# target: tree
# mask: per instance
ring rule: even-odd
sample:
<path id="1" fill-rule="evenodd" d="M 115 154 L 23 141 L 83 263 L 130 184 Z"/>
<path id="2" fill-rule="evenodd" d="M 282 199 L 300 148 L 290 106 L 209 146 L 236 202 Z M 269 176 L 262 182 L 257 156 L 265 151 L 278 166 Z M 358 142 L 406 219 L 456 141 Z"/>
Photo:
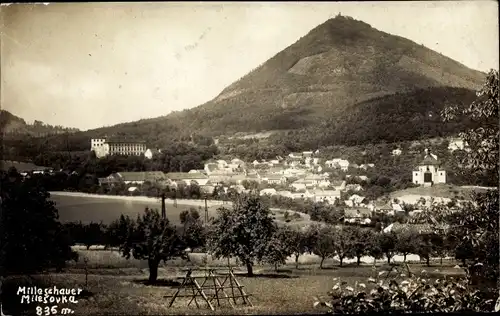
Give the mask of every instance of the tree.
<path id="1" fill-rule="evenodd" d="M 96 245 L 101 243 L 105 243 L 104 237 L 105 235 L 105 226 L 100 223 L 94 223 L 92 222 L 86 225 L 83 225 L 83 229 L 81 237 L 81 242 L 87 247 L 87 251 L 92 245 Z"/>
<path id="2" fill-rule="evenodd" d="M 368 242 L 367 247 L 367 251 L 368 255 L 374 258 L 374 260 L 373 264 L 375 265 L 377 259 L 381 259 L 382 258 L 384 253 L 381 247 L 380 238 L 381 240 L 380 235 L 384 233 L 376 232 L 378 233 L 373 234 L 371 240 Z"/>
<path id="3" fill-rule="evenodd" d="M 192 249 L 205 246 L 206 238 L 206 233 L 198 211 L 192 207 L 189 211 L 185 211 L 181 212 L 180 217 L 181 224 L 183 225 L 182 238 L 183 241 L 186 246 Z"/>
<path id="4" fill-rule="evenodd" d="M 261 261 L 265 256 L 268 244 L 277 228 L 272 217 L 268 206 L 263 204 L 258 195 L 254 194 L 238 196 L 233 203 L 233 209 L 231 210 L 223 207 L 218 210 L 219 216 L 213 221 L 213 229 L 210 237 L 209 246 L 215 257 L 220 258 L 222 257 L 227 258 L 233 256 L 237 257 L 247 268 L 248 276 L 253 276 L 253 266 L 255 261 Z"/>
<path id="5" fill-rule="evenodd" d="M 283 265 L 286 263 L 286 259 L 293 253 L 287 239 L 290 235 L 288 230 L 285 228 L 278 228 L 267 245 L 266 252 L 264 256 L 264 261 L 270 264 L 274 265 L 276 273 L 278 270 L 278 265 Z"/>
<path id="6" fill-rule="evenodd" d="M 114 221 L 107 227 L 106 232 L 106 245 L 113 247 L 122 247 L 125 243 L 130 232 L 133 227 L 133 220 L 131 220 L 129 216 L 125 216 L 122 214 L 119 219 Z"/>
<path id="7" fill-rule="evenodd" d="M 121 250 L 124 257 L 129 259 L 132 254 L 135 259 L 142 260 L 148 260 L 149 273 L 149 283 L 156 283 L 159 263 L 181 255 L 184 248 L 180 238 L 177 234 L 175 226 L 171 225 L 167 218 L 162 218 L 158 210 L 152 210 L 147 207 L 142 215 L 138 215 L 137 220 L 131 227 L 124 245 Z"/>
<path id="8" fill-rule="evenodd" d="M 354 239 L 352 237 L 351 239 L 352 233 L 351 229 L 340 227 L 336 227 L 334 230 L 334 241 L 333 246 L 335 250 L 335 254 L 339 257 L 340 265 L 342 268 L 344 258 L 350 258 L 354 257 L 353 247 L 353 243 Z"/>
<path id="9" fill-rule="evenodd" d="M 30 179 L 24 180 L 15 169 L 11 169 L 6 173 L 0 171 L 0 276 L 5 276 L 11 274 L 30 274 L 40 272 L 53 267 L 60 269 L 64 267 L 66 261 L 78 259 L 75 253 L 70 249 L 71 241 L 67 233 L 58 221 L 58 213 L 53 202 L 49 200 L 49 193 Z"/>
<path id="10" fill-rule="evenodd" d="M 396 249 L 397 235 L 392 232 L 388 233 L 381 233 L 378 237 L 379 246 L 382 252 L 386 257 L 387 258 L 387 262 L 390 264 L 391 259 L 394 255 L 394 253 Z"/>
<path id="11" fill-rule="evenodd" d="M 406 258 L 408 254 L 414 253 L 416 251 L 415 242 L 418 236 L 418 234 L 412 229 L 404 229 L 404 230 L 397 234 L 396 238 L 395 251 L 403 255 L 404 259 L 404 262 L 406 262 Z"/>
<path id="12" fill-rule="evenodd" d="M 461 165 L 476 174 L 485 174 L 496 186 L 499 182 L 499 140 L 500 136 L 499 119 L 499 75 L 498 70 L 490 70 L 483 86 L 477 93 L 477 98 L 468 108 L 462 109 L 457 106 L 446 108 L 442 115 L 445 121 L 456 120 L 467 120 L 473 123 L 469 129 L 459 135 L 470 149 L 462 156 Z M 499 232 L 499 193 L 496 189 L 483 193 L 474 194 L 471 202 L 465 203 L 455 212 L 448 211 L 447 215 L 451 222 L 449 233 L 454 241 L 459 241 L 457 250 L 474 249 L 464 261 L 468 260 L 467 271 L 476 272 L 481 276 L 494 283 L 499 282 L 499 270 L 498 264 L 499 258 L 498 240 Z M 475 267 L 480 265 L 484 267 L 480 273 Z"/>
<path id="13" fill-rule="evenodd" d="M 494 177 L 494 183 L 498 183 L 499 159 L 499 140 L 500 136 L 499 129 L 499 94 L 498 90 L 499 82 L 499 77 L 498 70 L 491 70 L 488 74 L 484 86 L 477 93 L 477 99 L 468 107 L 464 109 L 454 106 L 447 108 L 441 113 L 445 121 L 460 120 L 467 120 L 472 121 L 473 128 L 459 134 L 460 138 L 465 142 L 470 149 L 463 159 L 462 164 L 474 172 L 488 172 L 491 177 Z"/>
<path id="14" fill-rule="evenodd" d="M 352 253 L 357 259 L 357 265 L 360 265 L 361 257 L 369 254 L 369 246 L 370 242 L 374 236 L 373 232 L 369 229 L 365 228 L 362 228 L 358 226 L 350 226 L 348 229 L 349 234 L 348 237 L 350 240 L 349 244 L 351 245 Z"/>
<path id="15" fill-rule="evenodd" d="M 298 269 L 298 259 L 303 253 L 307 251 L 306 241 L 305 234 L 300 230 L 293 229 L 287 226 L 282 228 L 282 234 L 287 245 L 290 250 L 290 254 L 295 257 L 295 268 Z"/>
<path id="16" fill-rule="evenodd" d="M 430 234 L 424 233 L 426 234 L 419 234 L 416 239 L 415 242 L 415 249 L 420 258 L 424 258 L 426 261 L 427 266 L 430 266 L 430 258 L 433 252 L 432 236 Z"/>
<path id="17" fill-rule="evenodd" d="M 335 231 L 332 226 L 325 226 L 319 228 L 315 226 L 311 226 L 311 229 L 315 230 L 317 229 L 315 241 L 312 248 L 313 252 L 317 255 L 321 257 L 320 268 L 321 270 L 323 267 L 323 263 L 326 258 L 334 256 L 336 252 L 335 244 L 336 240 Z"/>

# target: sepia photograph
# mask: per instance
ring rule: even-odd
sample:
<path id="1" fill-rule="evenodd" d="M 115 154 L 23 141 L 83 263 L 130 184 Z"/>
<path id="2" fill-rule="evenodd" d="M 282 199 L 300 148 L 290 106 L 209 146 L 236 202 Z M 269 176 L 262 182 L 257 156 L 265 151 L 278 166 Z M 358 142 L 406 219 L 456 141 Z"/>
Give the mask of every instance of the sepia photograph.
<path id="1" fill-rule="evenodd" d="M 37 315 L 247 315 L 442 313 L 500 312 L 499 248 L 499 3 L 485 1 L 197 2 L 0 3 L 0 316 Z"/>

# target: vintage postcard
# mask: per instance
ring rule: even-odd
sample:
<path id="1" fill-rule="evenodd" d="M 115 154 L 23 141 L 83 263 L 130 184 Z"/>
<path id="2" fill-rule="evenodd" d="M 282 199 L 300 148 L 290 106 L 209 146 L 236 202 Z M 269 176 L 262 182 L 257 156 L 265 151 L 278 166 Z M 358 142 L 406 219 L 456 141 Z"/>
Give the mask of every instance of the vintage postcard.
<path id="1" fill-rule="evenodd" d="M 1 65 L 0 112 L 0 309 L 1 315 L 245 315 L 341 313 L 499 312 L 499 125 L 498 114 L 499 26 L 497 1 L 343 2 L 185 2 L 123 3 L 5 3 L 0 6 Z"/>

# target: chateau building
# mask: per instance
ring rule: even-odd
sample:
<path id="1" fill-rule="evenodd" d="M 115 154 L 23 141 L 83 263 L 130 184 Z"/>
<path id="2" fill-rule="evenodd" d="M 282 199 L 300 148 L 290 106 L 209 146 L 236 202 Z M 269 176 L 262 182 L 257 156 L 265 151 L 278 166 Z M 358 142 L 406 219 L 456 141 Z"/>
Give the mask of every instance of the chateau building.
<path id="1" fill-rule="evenodd" d="M 443 168 L 442 170 L 440 162 L 437 157 L 438 156 L 431 154 L 426 148 L 424 158 L 422 162 L 414 169 L 413 174 L 413 183 L 418 185 L 429 186 L 440 183 L 446 183 L 446 172 Z"/>
<path id="2" fill-rule="evenodd" d="M 100 139 L 91 139 L 91 150 L 95 152 L 97 157 L 100 158 L 109 155 L 141 155 L 145 153 L 147 149 L 145 142 L 121 141 L 108 140 L 104 138 Z"/>

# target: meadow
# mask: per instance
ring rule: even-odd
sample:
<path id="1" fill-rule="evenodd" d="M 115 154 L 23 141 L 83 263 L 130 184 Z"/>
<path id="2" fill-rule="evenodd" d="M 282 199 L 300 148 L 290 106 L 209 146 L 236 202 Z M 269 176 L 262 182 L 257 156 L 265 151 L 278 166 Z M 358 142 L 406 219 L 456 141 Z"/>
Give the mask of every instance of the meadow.
<path id="1" fill-rule="evenodd" d="M 290 257 L 285 265 L 279 267 L 277 272 L 272 266 L 257 264 L 254 268 L 255 277 L 247 277 L 245 269 L 239 266 L 235 258 L 229 261 L 246 292 L 251 295 L 253 307 L 237 306 L 235 311 L 225 304 L 212 312 L 207 308 L 196 308 L 195 303 L 187 307 L 188 298 L 178 298 L 172 307 L 168 307 L 169 300 L 180 284 L 179 278 L 186 272 L 180 270 L 188 266 L 227 266 L 228 260 L 218 260 L 202 253 L 190 253 L 187 260 L 179 258 L 161 264 L 158 273 L 158 282 L 154 285 L 146 284 L 149 274 L 147 260 L 126 259 L 115 249 L 106 249 L 102 246 L 93 246 L 87 250 L 85 246 L 73 246 L 79 256 L 79 261 L 70 263 L 64 272 L 37 276 L 46 287 L 76 287 L 85 289 L 86 296 L 71 307 L 77 315 L 106 314 L 122 315 L 151 314 L 177 315 L 188 314 L 267 314 L 315 313 L 313 306 L 316 297 L 324 297 L 336 282 L 333 278 L 339 278 L 353 286 L 357 283 L 367 283 L 368 278 L 377 276 L 380 271 L 386 271 L 396 266 L 401 268 L 402 256 L 395 256 L 392 260 L 394 266 L 387 265 L 384 259 L 377 260 L 375 265 L 372 258 L 364 256 L 361 260 L 362 264 L 357 266 L 354 259 L 345 259 L 342 268 L 335 257 L 325 260 L 323 269 L 319 268 L 320 257 L 310 254 L 304 254 L 299 257 L 299 267 L 295 267 L 294 258 Z M 134 217 L 141 213 L 145 207 L 161 208 L 161 200 L 142 198 L 68 196 L 53 194 L 50 198 L 55 201 L 62 221 L 102 222 L 107 225 L 122 214 Z M 445 275 L 462 276 L 463 272 L 453 260 L 446 259 L 441 266 L 439 258 L 431 261 L 431 268 L 422 264 L 418 256 L 408 254 L 407 259 L 412 273 L 418 274 L 425 270 L 429 278 L 437 278 Z M 167 201 L 167 215 L 175 225 L 179 223 L 179 213 L 196 205 L 189 201 L 178 201 L 176 208 L 171 201 Z M 311 221 L 306 215 L 287 224 L 305 225 Z M 276 220 L 280 222 L 285 222 L 283 210 L 273 210 Z M 214 216 L 220 205 L 209 204 L 209 215 Z M 395 277 L 400 277 L 400 273 L 395 272 Z"/>
<path id="2" fill-rule="evenodd" d="M 226 303 L 212 311 L 204 307 L 204 303 L 199 300 L 201 308 L 197 308 L 195 304 L 187 307 L 188 298 L 178 298 L 169 309 L 168 304 L 170 297 L 180 285 L 179 277 L 186 273 L 180 270 L 188 266 L 204 266 L 203 254 L 191 254 L 189 260 L 175 259 L 162 264 L 159 270 L 159 278 L 156 285 L 146 285 L 148 271 L 146 262 L 133 259 L 127 260 L 114 250 L 104 250 L 100 247 L 92 247 L 89 251 L 83 247 L 73 247 L 80 255 L 78 262 L 71 264 L 64 272 L 38 276 L 46 287 L 56 287 L 85 288 L 86 297 L 79 299 L 79 303 L 70 305 L 76 315 L 107 314 L 123 315 L 152 314 L 174 315 L 197 314 L 213 315 L 218 314 L 272 314 L 311 313 L 318 312 L 312 307 L 316 297 L 324 297 L 336 282 L 335 277 L 354 287 L 356 283 L 364 283 L 368 286 L 367 279 L 392 268 L 379 259 L 377 266 L 366 263 L 358 266 L 351 262 L 340 267 L 336 259 L 326 259 L 324 269 L 319 268 L 319 258 L 313 255 L 305 255 L 300 257 L 298 270 L 294 265 L 293 260 L 289 260 L 285 266 L 279 267 L 278 272 L 266 265 L 256 265 L 254 269 L 255 277 L 247 277 L 244 269 L 237 266 L 235 260 L 230 260 L 238 280 L 250 296 L 253 307 L 237 306 L 234 310 Z M 430 279 L 444 276 L 463 276 L 462 270 L 454 267 L 454 262 L 445 259 L 443 266 L 434 261 L 432 267 L 424 266 L 418 262 L 408 264 L 412 272 L 418 275 L 424 272 Z M 227 260 L 212 260 L 208 259 L 208 266 L 227 266 Z M 394 277 L 399 277 L 399 272 L 393 272 Z M 89 275 L 85 275 L 85 264 Z M 84 259 L 88 260 L 86 265 Z"/>

